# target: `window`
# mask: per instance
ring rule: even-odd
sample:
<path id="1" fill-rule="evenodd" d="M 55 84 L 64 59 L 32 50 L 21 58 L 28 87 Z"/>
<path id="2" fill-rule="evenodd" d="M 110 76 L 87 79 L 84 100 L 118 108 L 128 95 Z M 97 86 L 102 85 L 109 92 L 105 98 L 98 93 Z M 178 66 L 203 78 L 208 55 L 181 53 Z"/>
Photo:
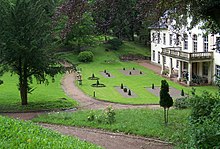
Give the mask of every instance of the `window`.
<path id="1" fill-rule="evenodd" d="M 217 37 L 216 42 L 216 52 L 220 53 L 220 37 Z"/>
<path id="2" fill-rule="evenodd" d="M 208 36 L 204 36 L 206 37 L 203 37 L 203 48 L 204 52 L 208 52 Z"/>
<path id="3" fill-rule="evenodd" d="M 153 51 L 153 61 L 155 61 L 155 51 Z"/>
<path id="4" fill-rule="evenodd" d="M 166 45 L 166 34 L 164 32 L 163 37 L 163 44 Z"/>
<path id="5" fill-rule="evenodd" d="M 181 36 L 178 34 L 176 34 L 176 39 L 175 44 L 178 45 L 180 44 L 179 37 Z"/>
<path id="6" fill-rule="evenodd" d="M 194 34 L 193 37 L 193 52 L 197 52 L 197 35 Z"/>
<path id="7" fill-rule="evenodd" d="M 160 52 L 158 52 L 158 62 L 160 65 Z"/>
<path id="8" fill-rule="evenodd" d="M 204 76 L 208 76 L 208 62 L 203 62 L 202 68 L 203 70 L 203 74 Z"/>
<path id="9" fill-rule="evenodd" d="M 166 64 L 166 56 L 163 56 L 163 63 Z"/>
<path id="10" fill-rule="evenodd" d="M 168 35 L 171 37 L 169 38 L 170 40 L 169 44 L 172 45 L 172 34 Z"/>
<path id="11" fill-rule="evenodd" d="M 179 68 L 179 60 L 176 60 L 176 68 Z"/>
<path id="12" fill-rule="evenodd" d="M 160 33 L 157 33 L 157 42 L 159 45 L 160 41 Z"/>
<path id="13" fill-rule="evenodd" d="M 220 77 L 220 66 L 218 65 L 216 65 L 216 75 Z"/>
<path id="14" fill-rule="evenodd" d="M 188 50 L 188 35 L 186 34 L 184 34 L 184 50 Z"/>
<path id="15" fill-rule="evenodd" d="M 152 42 L 155 43 L 155 33 L 152 33 Z"/>

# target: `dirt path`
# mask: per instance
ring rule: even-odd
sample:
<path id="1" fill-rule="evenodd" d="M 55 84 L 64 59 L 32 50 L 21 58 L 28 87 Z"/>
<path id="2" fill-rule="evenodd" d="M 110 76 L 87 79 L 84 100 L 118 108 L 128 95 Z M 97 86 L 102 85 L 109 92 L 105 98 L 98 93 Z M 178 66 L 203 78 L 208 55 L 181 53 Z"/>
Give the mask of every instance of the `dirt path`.
<path id="1" fill-rule="evenodd" d="M 85 140 L 95 144 L 97 144 L 107 149 L 169 149 L 173 148 L 171 145 L 163 141 L 153 139 L 130 135 L 126 135 L 121 133 L 114 133 L 103 131 L 102 130 L 85 128 L 71 127 L 57 125 L 45 124 L 39 124 L 42 126 L 62 133 L 66 135 L 75 136 L 81 139 L 81 140 Z"/>

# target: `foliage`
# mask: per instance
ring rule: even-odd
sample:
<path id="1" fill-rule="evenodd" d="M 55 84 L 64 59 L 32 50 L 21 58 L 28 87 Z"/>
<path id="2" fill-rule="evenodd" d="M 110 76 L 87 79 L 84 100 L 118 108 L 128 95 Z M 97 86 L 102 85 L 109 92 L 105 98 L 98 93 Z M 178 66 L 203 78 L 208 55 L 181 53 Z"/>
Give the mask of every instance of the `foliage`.
<path id="1" fill-rule="evenodd" d="M 129 88 L 128 95 L 131 96 L 131 90 Z"/>
<path id="2" fill-rule="evenodd" d="M 116 114 L 114 110 L 111 106 L 109 106 L 99 114 L 97 115 L 96 116 L 94 111 L 91 111 L 87 119 L 89 121 L 97 121 L 99 123 L 109 124 L 113 124 L 115 121 L 115 116 Z"/>
<path id="3" fill-rule="evenodd" d="M 124 88 L 123 91 L 126 92 L 127 92 L 127 88 Z"/>
<path id="4" fill-rule="evenodd" d="M 82 48 L 86 48 L 87 46 L 91 46 L 95 44 L 95 38 L 94 34 L 95 25 L 92 18 L 90 13 L 84 13 L 79 21 L 72 25 L 71 30 L 66 36 L 65 41 L 64 39 L 64 44 L 71 47 L 71 49 L 75 49 L 78 52 L 82 51 Z"/>
<path id="5" fill-rule="evenodd" d="M 106 44 L 106 47 L 111 50 L 119 50 L 123 43 L 122 40 L 121 40 L 117 38 L 113 38 L 113 39 L 108 40 Z"/>
<path id="6" fill-rule="evenodd" d="M 123 83 L 121 83 L 121 87 L 119 88 L 123 89 L 124 88 Z"/>
<path id="7" fill-rule="evenodd" d="M 80 140 L 74 137 L 73 137 L 62 135 L 53 131 L 46 129 L 29 122 L 20 121 L 0 116 L 0 123 L 1 127 L 0 132 L 0 140 L 1 140 L 0 144 L 1 148 L 15 148 L 19 149 L 30 148 L 40 149 L 42 148 L 46 149 L 57 148 L 67 149 L 71 147 L 72 148 L 89 148 L 93 149 L 98 148 L 98 147 L 89 143 Z"/>
<path id="8" fill-rule="evenodd" d="M 154 84 L 152 84 L 152 89 L 154 89 Z"/>
<path id="9" fill-rule="evenodd" d="M 2 11 L 0 11 L 0 20 L 5 20 L 0 23 L 0 50 L 1 56 L 0 60 L 1 64 L 9 67 L 9 71 L 13 74 L 17 74 L 19 78 L 18 88 L 20 92 L 21 100 L 22 105 L 28 105 L 28 93 L 31 93 L 33 90 L 30 85 L 33 81 L 33 77 L 40 83 L 44 83 L 48 84 L 47 76 L 54 78 L 54 76 L 62 71 L 62 67 L 59 67 L 58 60 L 54 54 L 49 48 L 50 43 L 52 43 L 52 27 L 51 29 L 52 24 L 50 14 L 46 8 L 48 8 L 49 0 L 45 1 L 46 0 L 20 0 L 15 2 L 14 4 L 9 1 L 4 1 L 0 1 L 0 6 Z"/>
<path id="10" fill-rule="evenodd" d="M 182 88 L 181 92 L 181 96 L 182 96 L 186 95 L 184 94 L 184 90 Z"/>
<path id="11" fill-rule="evenodd" d="M 68 113 L 67 112 L 63 113 L 57 113 L 45 115 L 39 115 L 41 116 L 32 120 L 36 122 L 41 122 L 58 124 L 74 126 L 82 127 L 86 127 L 102 129 L 115 132 L 122 132 L 128 134 L 140 135 L 140 136 L 156 138 L 163 140 L 170 141 L 175 144 L 179 143 L 180 145 L 186 136 L 182 134 L 185 127 L 187 123 L 187 119 L 190 112 L 189 110 L 182 110 L 170 109 L 172 112 L 169 114 L 172 115 L 169 119 L 173 122 L 165 128 L 163 122 L 162 124 L 163 117 L 161 114 L 162 110 L 159 109 L 155 110 L 147 109 L 145 108 L 141 109 L 133 109 L 115 110 L 115 122 L 110 125 L 104 123 L 100 123 L 97 121 L 88 122 L 87 119 L 90 111 L 77 111 L 73 113 L 72 112 Z M 95 115 L 99 115 L 103 112 L 99 110 L 91 112 Z"/>
<path id="12" fill-rule="evenodd" d="M 174 106 L 178 109 L 184 109 L 189 107 L 188 98 L 187 97 L 183 97 L 181 98 L 177 98 L 175 101 Z"/>
<path id="13" fill-rule="evenodd" d="M 220 99 L 219 94 L 215 95 L 213 95 L 207 92 L 205 92 L 200 96 L 193 96 L 190 100 L 192 111 L 190 118 L 189 136 L 189 142 L 186 147 L 205 148 L 216 148 L 220 147 Z"/>
<path id="14" fill-rule="evenodd" d="M 164 119 L 166 125 L 168 122 L 168 111 L 171 106 L 173 106 L 173 100 L 169 93 L 169 86 L 166 80 L 162 80 L 161 82 L 160 97 L 160 107 L 161 105 L 164 109 Z"/>
<path id="15" fill-rule="evenodd" d="M 92 62 L 93 60 L 94 54 L 90 51 L 82 51 L 84 52 L 80 52 L 78 56 L 78 60 L 81 62 Z"/>

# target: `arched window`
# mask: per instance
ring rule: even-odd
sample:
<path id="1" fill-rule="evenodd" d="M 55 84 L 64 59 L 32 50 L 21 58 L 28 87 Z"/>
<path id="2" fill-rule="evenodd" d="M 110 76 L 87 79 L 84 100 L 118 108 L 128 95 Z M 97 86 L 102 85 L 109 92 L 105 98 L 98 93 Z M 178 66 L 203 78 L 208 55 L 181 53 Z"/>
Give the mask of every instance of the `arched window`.
<path id="1" fill-rule="evenodd" d="M 183 47 L 184 45 L 184 50 L 188 50 L 188 35 L 186 34 L 185 33 L 183 37 L 184 39 L 184 44 Z"/>
<path id="2" fill-rule="evenodd" d="M 197 35 L 194 34 L 193 37 L 193 52 L 197 52 L 197 45 L 198 47 L 197 40 Z"/>
<path id="3" fill-rule="evenodd" d="M 208 36 L 204 36 L 206 37 L 203 37 L 203 50 L 204 52 L 208 52 Z"/>

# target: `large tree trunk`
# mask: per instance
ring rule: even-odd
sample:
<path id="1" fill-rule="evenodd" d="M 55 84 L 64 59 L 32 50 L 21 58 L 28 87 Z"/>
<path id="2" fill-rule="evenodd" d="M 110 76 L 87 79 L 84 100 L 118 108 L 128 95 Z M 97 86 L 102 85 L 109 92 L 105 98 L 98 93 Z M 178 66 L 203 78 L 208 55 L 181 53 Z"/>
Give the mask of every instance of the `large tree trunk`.
<path id="1" fill-rule="evenodd" d="M 23 67 L 22 68 L 22 63 L 20 58 L 19 65 L 19 84 L 20 90 L 21 104 L 23 105 L 27 105 L 28 103 L 28 88 L 27 73 L 27 67 L 25 63 Z"/>

